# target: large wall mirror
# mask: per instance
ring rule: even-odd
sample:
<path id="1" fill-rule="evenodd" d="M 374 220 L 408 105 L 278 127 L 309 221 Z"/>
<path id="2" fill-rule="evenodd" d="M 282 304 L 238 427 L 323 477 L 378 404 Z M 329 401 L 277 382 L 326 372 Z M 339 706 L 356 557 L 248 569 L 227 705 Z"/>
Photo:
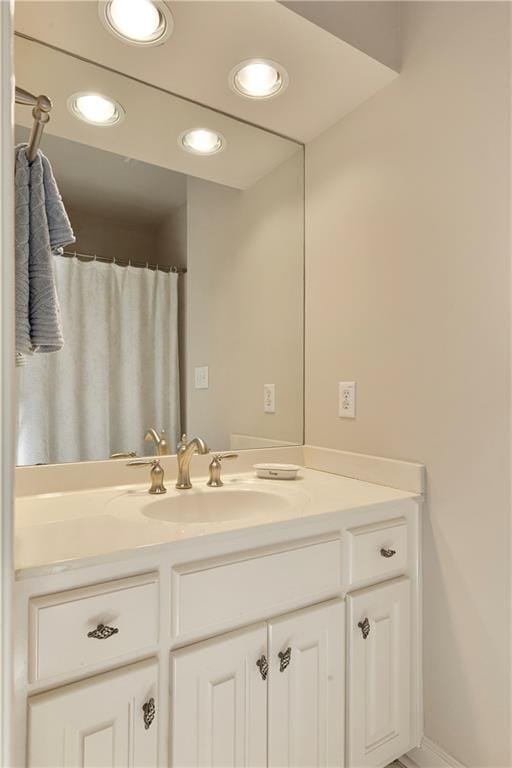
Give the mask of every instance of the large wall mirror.
<path id="1" fill-rule="evenodd" d="M 53 256 L 64 342 L 59 352 L 29 354 L 17 368 L 17 460 L 20 465 L 72 462 L 157 453 L 153 432 L 164 432 L 169 452 L 174 452 L 181 434 L 200 435 L 213 450 L 239 449 L 301 443 L 303 438 L 303 320 L 304 162 L 302 145 L 42 43 L 17 36 L 15 51 L 16 84 L 31 92 L 48 94 L 54 104 L 40 146 L 50 162 L 77 241 Z M 32 120 L 30 108 L 16 107 L 16 143 L 26 142 Z M 113 113 L 103 104 L 79 97 L 99 93 L 117 102 Z M 107 124 L 92 122 L 106 108 Z M 88 111 L 89 122 L 80 118 L 79 109 Z"/>

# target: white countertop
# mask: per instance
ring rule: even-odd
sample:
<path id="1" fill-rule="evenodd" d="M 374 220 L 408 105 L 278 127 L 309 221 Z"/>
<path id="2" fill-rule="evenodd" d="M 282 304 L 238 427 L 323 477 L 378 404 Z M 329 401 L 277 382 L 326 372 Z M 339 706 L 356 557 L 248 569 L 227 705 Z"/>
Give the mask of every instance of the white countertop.
<path id="1" fill-rule="evenodd" d="M 73 567 L 107 562 L 116 554 L 130 552 L 188 539 L 261 526 L 361 508 L 389 502 L 418 498 L 418 494 L 301 467 L 300 476 L 296 481 L 258 480 L 252 472 L 224 476 L 224 489 L 206 488 L 206 477 L 193 477 L 194 489 L 177 492 L 169 481 L 166 496 L 152 496 L 147 493 L 147 480 L 143 484 L 19 497 L 15 505 L 15 558 L 16 578 L 20 578 L 63 571 Z M 167 522 L 152 517 L 163 499 L 184 495 L 199 494 L 203 497 L 239 489 L 277 493 L 283 500 L 279 507 L 252 515 L 211 522 Z"/>

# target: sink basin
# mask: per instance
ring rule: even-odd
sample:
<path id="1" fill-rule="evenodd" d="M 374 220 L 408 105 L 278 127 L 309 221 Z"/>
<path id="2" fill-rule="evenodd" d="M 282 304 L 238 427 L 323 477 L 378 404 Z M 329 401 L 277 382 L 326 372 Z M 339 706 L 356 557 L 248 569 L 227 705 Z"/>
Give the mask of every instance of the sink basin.
<path id="1" fill-rule="evenodd" d="M 205 491 L 186 491 L 177 496 L 173 495 L 153 501 L 143 507 L 142 512 L 147 517 L 161 521 L 179 523 L 207 523 L 220 522 L 275 514 L 293 506 L 293 501 L 279 494 L 256 489 L 241 489 L 218 488 Z"/>

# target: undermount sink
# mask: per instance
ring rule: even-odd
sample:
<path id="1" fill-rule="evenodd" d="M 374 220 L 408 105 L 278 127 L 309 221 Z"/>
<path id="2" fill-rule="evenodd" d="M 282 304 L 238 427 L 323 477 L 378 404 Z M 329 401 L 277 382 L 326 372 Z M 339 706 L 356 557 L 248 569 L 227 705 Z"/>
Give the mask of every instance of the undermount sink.
<path id="1" fill-rule="evenodd" d="M 164 522 L 185 523 L 198 523 L 219 522 L 261 516 L 278 513 L 293 506 L 293 500 L 276 493 L 254 489 L 241 489 L 217 488 L 204 491 L 186 491 L 177 496 L 165 497 L 144 506 L 141 512 L 147 517 Z"/>

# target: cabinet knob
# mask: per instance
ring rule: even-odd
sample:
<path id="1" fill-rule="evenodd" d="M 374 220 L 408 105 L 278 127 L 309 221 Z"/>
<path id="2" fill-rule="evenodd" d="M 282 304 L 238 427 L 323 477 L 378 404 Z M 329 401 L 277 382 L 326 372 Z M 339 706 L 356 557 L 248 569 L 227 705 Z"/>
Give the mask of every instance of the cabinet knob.
<path id="1" fill-rule="evenodd" d="M 156 714 L 156 709 L 155 702 L 154 698 L 150 698 L 148 701 L 143 704 L 142 708 L 143 712 L 144 724 L 146 730 L 148 730 L 153 722 Z"/>
<path id="2" fill-rule="evenodd" d="M 380 551 L 381 556 L 386 558 L 390 558 L 394 556 L 396 554 L 396 550 L 395 550 L 388 548 L 381 548 Z"/>
<path id="3" fill-rule="evenodd" d="M 96 629 L 91 631 L 87 634 L 88 638 L 101 639 L 99 640 L 107 639 L 119 632 L 119 629 L 116 627 L 107 626 L 101 623 L 97 625 Z"/>
<path id="4" fill-rule="evenodd" d="M 370 633 L 370 623 L 368 619 L 369 618 L 364 618 L 364 620 L 358 623 L 358 626 L 361 630 L 362 635 L 363 639 L 367 639 Z"/>
<path id="5" fill-rule="evenodd" d="M 278 656 L 280 660 L 280 672 L 284 672 L 290 663 L 291 657 L 291 647 L 289 647 L 283 652 L 278 652 Z"/>
<path id="6" fill-rule="evenodd" d="M 257 666 L 264 682 L 267 679 L 268 671 L 268 661 L 264 653 L 256 662 L 256 666 Z"/>

